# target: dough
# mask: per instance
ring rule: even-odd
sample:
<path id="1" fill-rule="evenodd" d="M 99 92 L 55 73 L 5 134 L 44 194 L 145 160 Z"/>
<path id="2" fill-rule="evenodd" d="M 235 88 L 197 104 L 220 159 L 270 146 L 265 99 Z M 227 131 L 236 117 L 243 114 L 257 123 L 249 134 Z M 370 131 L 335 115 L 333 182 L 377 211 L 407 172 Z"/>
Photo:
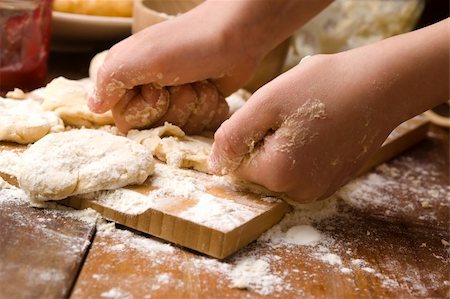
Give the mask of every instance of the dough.
<path id="1" fill-rule="evenodd" d="M 154 170 L 154 162 L 151 152 L 145 147 L 124 137 L 115 136 L 103 131 L 86 129 L 82 129 L 48 135 L 34 144 L 24 152 L 23 165 L 18 177 L 20 187 L 34 200 L 44 201 L 49 200 L 59 200 L 69 196 L 103 190 L 110 190 L 133 184 L 142 184 Z"/>
<path id="2" fill-rule="evenodd" d="M 165 162 L 169 165 L 179 168 L 190 168 L 207 173 L 208 171 L 208 165 L 207 160 L 212 147 L 213 139 L 200 136 L 186 136 L 180 128 L 166 122 L 165 125 L 157 128 L 141 131 L 133 130 L 129 132 L 127 137 L 140 143 L 147 147 L 158 159 Z"/>
<path id="3" fill-rule="evenodd" d="M 0 97 L 0 141 L 10 141 L 23 144 L 32 143 L 40 139 L 49 133 L 54 132 L 58 132 L 64 130 L 64 126 L 62 121 L 55 113 L 44 111 L 38 102 L 29 99 L 23 100 L 4 99 Z"/>
<path id="4" fill-rule="evenodd" d="M 43 101 L 42 105 L 45 110 L 53 111 L 59 115 L 63 120 L 65 124 L 77 127 L 85 127 L 89 128 L 98 126 L 109 125 L 115 124 L 110 111 L 103 114 L 99 114 L 91 112 L 87 105 L 89 93 L 93 90 L 93 83 L 88 79 L 79 80 L 79 81 L 67 79 L 63 77 L 58 77 L 49 83 L 44 89 L 41 94 Z"/>

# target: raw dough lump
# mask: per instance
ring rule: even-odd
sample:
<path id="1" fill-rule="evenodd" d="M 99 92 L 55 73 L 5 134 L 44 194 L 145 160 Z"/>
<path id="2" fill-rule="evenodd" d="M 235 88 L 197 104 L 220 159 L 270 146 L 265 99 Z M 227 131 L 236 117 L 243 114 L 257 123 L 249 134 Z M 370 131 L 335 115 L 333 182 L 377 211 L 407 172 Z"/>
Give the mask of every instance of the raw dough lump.
<path id="1" fill-rule="evenodd" d="M 112 135 L 104 131 L 85 129 L 47 135 L 25 151 L 23 158 L 23 166 L 18 177 L 20 187 L 30 196 L 33 201 L 60 200 L 72 195 L 82 194 L 102 190 L 116 189 L 127 185 L 143 183 L 154 170 L 154 162 L 151 152 L 145 147 L 124 137 Z"/>
<path id="2" fill-rule="evenodd" d="M 54 112 L 47 112 L 43 110 L 39 103 L 31 99 L 21 100 L 6 99 L 0 97 L 0 141 L 9 141 L 24 144 L 32 143 L 40 139 L 49 133 L 54 132 L 58 132 L 64 130 L 64 126 L 62 121 Z"/>
<path id="3" fill-rule="evenodd" d="M 207 160 L 211 150 L 213 139 L 200 136 L 186 136 L 184 132 L 178 127 L 169 123 L 165 123 L 165 125 L 157 128 L 139 131 L 135 130 L 130 131 L 127 137 L 145 146 L 160 160 L 165 162 L 169 165 L 179 168 L 190 168 L 207 173 L 208 171 L 208 165 Z"/>
<path id="4" fill-rule="evenodd" d="M 42 105 L 45 110 L 53 111 L 59 115 L 63 120 L 65 124 L 78 127 L 89 127 L 87 128 L 106 125 L 113 125 L 114 123 L 111 112 L 109 111 L 103 114 L 92 113 L 87 106 L 89 93 L 93 90 L 93 83 L 88 79 L 79 80 L 79 81 L 67 79 L 63 77 L 58 77 L 49 83 L 43 90 L 41 94 L 43 101 Z"/>

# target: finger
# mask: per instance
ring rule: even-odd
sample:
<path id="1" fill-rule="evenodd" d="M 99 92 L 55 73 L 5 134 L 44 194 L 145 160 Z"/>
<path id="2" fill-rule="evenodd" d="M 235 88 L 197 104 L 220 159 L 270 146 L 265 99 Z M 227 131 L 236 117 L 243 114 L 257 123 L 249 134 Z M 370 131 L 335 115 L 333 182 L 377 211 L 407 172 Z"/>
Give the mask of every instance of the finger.
<path id="1" fill-rule="evenodd" d="M 88 102 L 88 106 L 90 110 L 96 113 L 104 113 L 109 110 L 113 107 L 120 101 L 127 91 L 123 82 L 122 82 L 110 77 L 105 67 L 105 64 L 103 64 L 98 71 L 96 85 L 93 93 L 89 95 Z"/>
<path id="2" fill-rule="evenodd" d="M 105 112 L 113 107 L 121 98 L 124 94 L 126 89 L 131 89 L 135 86 L 147 84 L 151 82 L 163 86 L 179 85 L 215 77 L 218 68 L 222 66 L 221 59 L 211 59 L 209 54 L 212 50 L 210 40 L 206 40 L 203 36 L 196 34 L 178 24 L 180 20 L 174 19 L 151 26 L 131 36 L 112 47 L 98 73 L 95 93 L 89 100 L 89 106 L 92 111 L 99 113 Z M 161 34 L 161 32 L 173 32 L 175 28 L 179 30 L 174 34 Z M 199 61 L 208 61 L 199 68 Z M 133 49 L 133 56 L 128 55 L 129 49 Z M 180 32 L 180 28 L 184 28 L 186 32 Z M 159 42 L 152 43 L 152 39 Z"/>
<path id="3" fill-rule="evenodd" d="M 190 84 L 185 84 L 178 86 L 172 86 L 167 88 L 169 93 L 170 100 L 170 104 L 166 114 L 154 125 L 157 126 L 164 125 L 165 121 L 166 122 L 182 127 L 186 124 L 191 113 L 194 107 L 193 106 L 197 99 L 197 96 L 194 90 Z"/>
<path id="4" fill-rule="evenodd" d="M 285 158 L 288 154 L 283 149 L 282 145 L 286 143 L 275 136 L 277 134 L 272 134 L 266 136 L 259 146 L 251 153 L 247 154 L 239 166 L 234 172 L 235 175 L 245 180 L 259 184 L 267 188 L 272 191 L 279 192 L 284 192 L 288 190 L 287 185 L 290 180 L 283 181 L 283 177 L 287 175 L 288 170 L 292 167 L 292 162 Z"/>
<path id="5" fill-rule="evenodd" d="M 214 116 L 210 122 L 206 127 L 205 129 L 213 131 L 217 130 L 220 126 L 229 116 L 229 108 L 228 104 L 223 96 L 219 95 L 218 103 L 216 109 Z"/>
<path id="6" fill-rule="evenodd" d="M 228 76 L 226 75 L 219 78 L 210 79 L 210 80 L 217 88 L 223 96 L 228 96 L 232 94 L 232 93 L 236 91 L 248 82 L 250 78 L 242 76 L 243 75 L 237 74 L 233 74 L 233 76 Z"/>
<path id="7" fill-rule="evenodd" d="M 215 114 L 215 111 L 217 107 L 219 96 L 217 89 L 210 83 L 206 81 L 202 81 L 193 83 L 192 82 L 192 86 L 197 96 L 197 100 L 190 116 L 187 122 L 183 127 L 183 130 L 188 134 L 197 134 L 203 131 L 207 125 L 211 122 Z"/>
<path id="8" fill-rule="evenodd" d="M 113 116 L 117 127 L 123 132 L 125 132 L 132 128 L 142 128 L 149 127 L 161 118 L 166 112 L 169 106 L 169 96 L 167 90 L 164 88 L 160 88 L 156 87 L 152 84 L 148 84 L 141 87 L 139 92 L 138 92 L 130 99 L 125 99 L 120 104 L 113 107 Z"/>
<path id="9" fill-rule="evenodd" d="M 310 202 L 324 195 L 321 192 L 323 186 L 318 185 L 319 180 L 315 179 L 312 173 L 308 172 L 302 172 L 302 169 L 312 169 L 314 162 L 309 159 L 296 159 L 293 153 L 294 147 L 289 147 L 289 138 L 280 131 L 275 132 L 275 133 L 265 137 L 263 144 L 252 153 L 246 156 L 234 173 L 239 178 L 261 185 L 270 190 L 279 193 L 283 193 L 293 200 L 303 203 Z M 305 155 L 312 154 L 310 149 L 305 149 Z"/>
<path id="10" fill-rule="evenodd" d="M 214 142 L 209 160 L 210 171 L 216 174 L 227 174 L 237 169 L 244 156 L 252 151 L 258 143 L 262 141 L 265 136 L 278 126 L 279 116 L 280 112 L 278 106 L 274 105 L 270 98 L 270 94 L 260 90 L 250 98 L 246 104 L 221 125 L 215 134 L 214 138 Z"/>

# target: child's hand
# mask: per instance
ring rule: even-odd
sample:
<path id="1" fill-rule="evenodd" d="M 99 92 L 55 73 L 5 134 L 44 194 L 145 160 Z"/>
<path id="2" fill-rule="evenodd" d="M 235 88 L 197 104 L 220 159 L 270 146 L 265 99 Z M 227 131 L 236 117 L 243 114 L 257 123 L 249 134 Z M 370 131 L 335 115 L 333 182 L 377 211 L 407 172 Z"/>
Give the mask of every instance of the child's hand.
<path id="1" fill-rule="evenodd" d="M 242 49 L 242 43 L 237 41 L 235 36 L 230 36 L 219 20 L 211 20 L 212 16 L 205 16 L 202 9 L 193 11 L 175 19 L 152 26 L 130 37 L 114 46 L 109 52 L 97 75 L 95 95 L 89 100 L 89 105 L 92 110 L 100 113 L 111 109 L 117 126 L 124 132 L 132 128 L 140 128 L 158 124 L 168 121 L 181 127 L 189 134 L 197 133 L 206 128 L 216 129 L 228 115 L 228 109 L 224 97 L 241 87 L 249 80 L 260 58 L 248 55 Z"/>
<path id="2" fill-rule="evenodd" d="M 255 93 L 243 108 L 239 110 L 219 128 L 215 135 L 215 141 L 210 159 L 212 170 L 217 173 L 232 173 L 241 178 L 264 186 L 273 191 L 284 193 L 294 200 L 305 202 L 329 196 L 352 177 L 362 165 L 380 146 L 395 125 L 393 121 L 389 121 L 383 116 L 382 103 L 375 99 L 375 94 L 371 94 L 372 87 L 371 72 L 360 71 L 366 66 L 350 62 L 347 55 L 314 56 L 304 61 L 299 65 L 266 85 Z M 364 73 L 366 77 L 360 77 Z"/>

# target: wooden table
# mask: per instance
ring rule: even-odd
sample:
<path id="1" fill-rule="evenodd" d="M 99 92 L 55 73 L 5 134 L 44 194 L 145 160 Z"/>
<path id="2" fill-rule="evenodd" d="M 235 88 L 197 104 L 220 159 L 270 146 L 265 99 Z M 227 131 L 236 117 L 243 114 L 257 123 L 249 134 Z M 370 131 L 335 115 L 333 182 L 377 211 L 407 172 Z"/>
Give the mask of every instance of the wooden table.
<path id="1" fill-rule="evenodd" d="M 94 234 L 95 227 L 92 222 L 83 222 L 60 211 L 32 209 L 25 204 L 12 204 L 0 197 L 0 298 L 272 298 L 448 298 L 450 290 L 449 237 L 449 133 L 443 129 L 432 127 L 426 140 L 405 153 L 358 180 L 357 185 L 342 195 L 347 201 L 338 200 L 339 214 L 313 224 L 326 238 L 326 242 L 313 246 L 290 245 L 282 244 L 277 246 L 262 240 L 256 241 L 229 258 L 221 262 L 175 246 L 169 246 L 153 238 L 140 236 L 123 228 L 111 231 L 104 229 Z M 269 268 L 263 276 L 254 278 L 258 285 L 247 290 L 230 287 L 230 271 L 244 260 L 261 262 Z M 268 282 L 265 288 L 260 285 L 266 278 Z M 375 179 L 382 184 L 373 184 Z M 428 186 L 433 188 L 426 192 Z"/>

